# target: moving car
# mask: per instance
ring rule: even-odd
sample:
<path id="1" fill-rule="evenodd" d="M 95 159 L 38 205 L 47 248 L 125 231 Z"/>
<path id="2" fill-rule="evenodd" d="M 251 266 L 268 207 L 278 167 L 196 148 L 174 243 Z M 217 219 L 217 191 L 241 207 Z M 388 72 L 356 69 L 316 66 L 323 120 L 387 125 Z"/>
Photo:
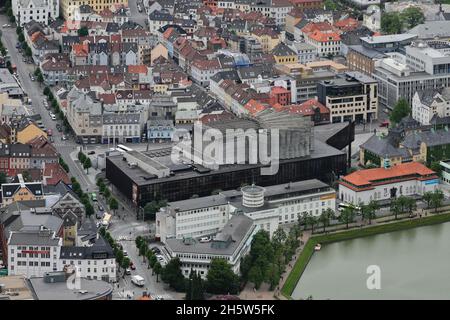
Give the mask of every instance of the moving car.
<path id="1" fill-rule="evenodd" d="M 125 272 L 126 275 L 131 275 L 131 271 L 128 267 Z"/>
<path id="2" fill-rule="evenodd" d="M 389 121 L 385 120 L 387 121 L 384 121 L 378 126 L 383 127 L 389 127 Z"/>
<path id="3" fill-rule="evenodd" d="M 137 286 L 142 287 L 145 285 L 145 280 L 142 276 L 136 275 L 135 275 L 131 277 L 131 282 Z"/>
<path id="4" fill-rule="evenodd" d="M 90 151 L 86 154 L 91 155 L 95 154 L 95 151 Z"/>
<path id="5" fill-rule="evenodd" d="M 51 119 L 55 121 L 56 119 L 56 115 L 52 113 L 51 116 L 50 114 Z"/>
<path id="6" fill-rule="evenodd" d="M 125 250 L 123 250 L 123 256 L 127 257 L 128 255 L 127 251 Z"/>

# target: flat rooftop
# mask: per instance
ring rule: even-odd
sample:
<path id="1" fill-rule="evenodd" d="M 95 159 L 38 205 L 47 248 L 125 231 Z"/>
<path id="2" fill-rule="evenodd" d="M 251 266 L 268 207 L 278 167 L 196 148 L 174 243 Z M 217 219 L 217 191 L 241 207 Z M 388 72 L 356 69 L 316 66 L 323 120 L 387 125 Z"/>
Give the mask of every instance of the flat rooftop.
<path id="1" fill-rule="evenodd" d="M 218 170 L 196 170 L 190 165 L 186 165 L 186 170 L 182 170 L 174 172 L 174 175 L 161 178 L 155 176 L 138 167 L 130 167 L 126 161 L 123 161 L 123 156 L 112 156 L 107 158 L 110 161 L 130 178 L 133 182 L 139 186 L 154 184 L 171 181 L 175 181 L 184 179 L 188 179 L 196 177 L 214 175 L 222 173 L 244 170 L 251 168 L 258 168 L 264 166 L 259 164 L 224 165 L 220 166 Z M 289 163 L 342 155 L 345 153 L 317 139 L 313 140 L 314 150 L 312 150 L 310 155 L 305 157 L 282 160 L 280 160 L 280 164 Z M 161 157 L 157 157 L 156 160 L 169 168 L 180 165 L 172 162 L 170 155 Z M 156 149 L 151 152 L 155 153 Z M 194 165 L 198 167 L 202 166 Z"/>
<path id="2" fill-rule="evenodd" d="M 395 42 L 399 42 L 411 39 L 411 40 L 416 38 L 418 36 L 415 34 L 411 34 L 405 33 L 403 34 L 399 34 L 385 35 L 377 36 L 361 37 L 360 39 L 364 42 L 371 44 L 378 44 Z"/>
<path id="3" fill-rule="evenodd" d="M 31 290 L 28 288 L 26 280 L 23 276 L 15 275 L 0 277 L 0 285 L 4 285 L 3 291 L 0 295 L 0 300 L 33 300 L 33 296 Z"/>
<path id="4" fill-rule="evenodd" d="M 80 285 L 81 289 L 74 290 L 68 289 L 66 281 L 60 282 L 48 283 L 44 282 L 44 277 L 33 277 L 28 280 L 36 300 L 94 300 L 112 293 L 113 288 L 110 283 L 100 280 L 90 280 L 83 278 L 80 279 Z"/>
<path id="5" fill-rule="evenodd" d="M 224 227 L 221 232 L 217 233 L 215 238 L 220 242 L 225 241 L 231 237 L 231 241 L 226 245 L 222 247 L 216 245 L 215 240 L 207 243 L 201 243 L 194 239 L 190 239 L 189 243 L 185 243 L 182 239 L 166 239 L 166 245 L 175 253 L 195 253 L 202 254 L 223 255 L 227 255 L 231 256 L 237 249 L 245 238 L 245 237 L 251 229 L 257 226 L 253 224 L 253 220 L 244 215 L 233 215 Z"/>

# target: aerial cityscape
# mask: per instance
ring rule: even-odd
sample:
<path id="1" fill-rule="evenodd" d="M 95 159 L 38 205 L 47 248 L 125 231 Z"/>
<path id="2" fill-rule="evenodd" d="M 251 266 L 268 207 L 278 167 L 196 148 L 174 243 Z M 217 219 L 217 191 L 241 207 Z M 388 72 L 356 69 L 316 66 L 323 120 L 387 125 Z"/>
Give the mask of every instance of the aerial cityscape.
<path id="1" fill-rule="evenodd" d="M 259 305 L 250 314 L 272 314 L 269 301 L 332 300 L 450 300 L 448 243 L 450 243 L 450 0 L 45 0 L 0 0 L 0 300 L 174 300 L 184 303 L 178 314 L 213 314 L 216 309 L 187 309 L 191 300 L 250 301 Z"/>

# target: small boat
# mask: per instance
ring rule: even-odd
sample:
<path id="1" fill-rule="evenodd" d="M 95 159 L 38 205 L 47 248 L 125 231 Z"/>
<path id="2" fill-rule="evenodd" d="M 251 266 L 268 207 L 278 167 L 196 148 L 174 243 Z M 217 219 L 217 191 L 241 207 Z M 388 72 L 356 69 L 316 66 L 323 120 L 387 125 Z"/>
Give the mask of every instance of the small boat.
<path id="1" fill-rule="evenodd" d="M 320 251 L 321 247 L 321 244 L 316 244 L 314 248 L 315 251 Z"/>

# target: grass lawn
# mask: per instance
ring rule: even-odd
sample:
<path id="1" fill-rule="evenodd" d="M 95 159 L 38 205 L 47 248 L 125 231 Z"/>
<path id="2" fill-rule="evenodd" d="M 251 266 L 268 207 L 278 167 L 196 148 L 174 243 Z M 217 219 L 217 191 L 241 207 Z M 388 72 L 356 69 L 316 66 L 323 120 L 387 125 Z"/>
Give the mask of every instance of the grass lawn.
<path id="1" fill-rule="evenodd" d="M 292 299 L 291 296 L 299 280 L 314 252 L 314 248 L 317 243 L 323 244 L 379 234 L 429 225 L 450 221 L 450 213 L 448 212 L 442 214 L 432 215 L 418 219 L 411 219 L 385 224 L 371 226 L 363 228 L 357 228 L 325 235 L 312 236 L 305 245 L 293 268 L 285 282 L 280 292 L 288 299 Z"/>

